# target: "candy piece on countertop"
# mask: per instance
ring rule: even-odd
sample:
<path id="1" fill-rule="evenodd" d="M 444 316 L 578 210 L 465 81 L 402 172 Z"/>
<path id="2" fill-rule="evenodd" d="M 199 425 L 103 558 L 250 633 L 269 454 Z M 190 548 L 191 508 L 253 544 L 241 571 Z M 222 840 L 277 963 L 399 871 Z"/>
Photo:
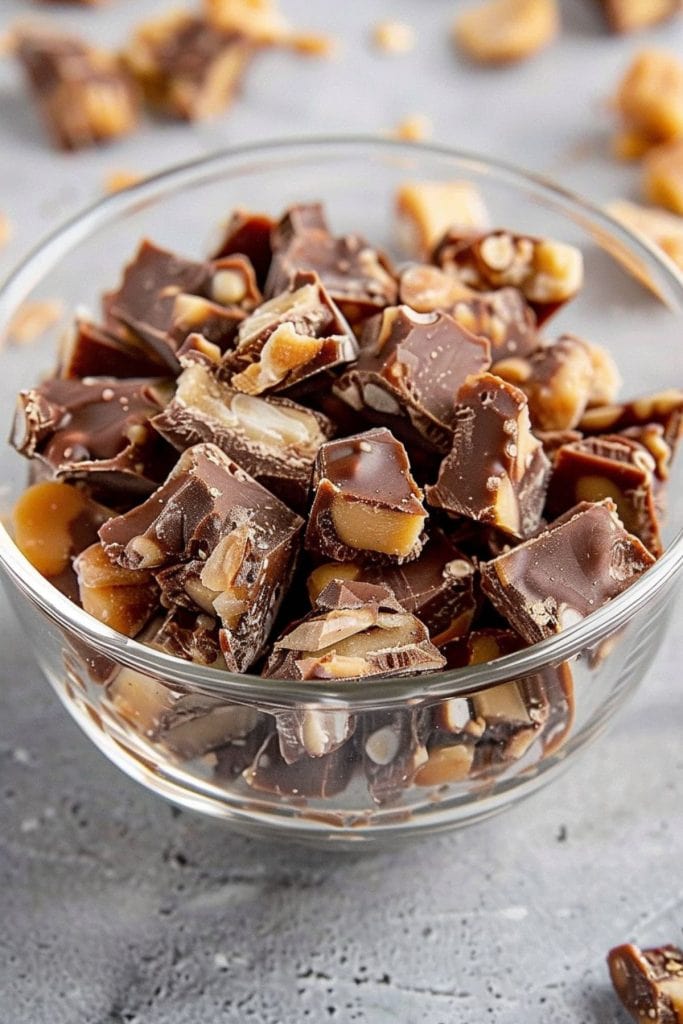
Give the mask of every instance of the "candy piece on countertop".
<path id="1" fill-rule="evenodd" d="M 645 1022 L 656 1024 L 683 1024 L 683 950 L 671 945 L 642 950 L 632 944 L 624 944 L 610 950 L 607 960 L 612 983 L 621 1003 L 638 1024 Z"/>

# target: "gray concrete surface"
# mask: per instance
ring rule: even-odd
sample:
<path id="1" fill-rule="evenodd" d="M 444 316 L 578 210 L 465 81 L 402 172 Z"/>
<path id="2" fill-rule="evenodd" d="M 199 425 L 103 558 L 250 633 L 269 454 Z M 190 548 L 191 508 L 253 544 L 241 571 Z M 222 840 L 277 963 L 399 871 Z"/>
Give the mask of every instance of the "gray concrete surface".
<path id="1" fill-rule="evenodd" d="M 176 810 L 130 782 L 96 752 L 63 712 L 31 659 L 30 644 L 3 603 L 0 618 L 0 1024 L 170 1024 L 348 1022 L 419 1024 L 615 1024 L 625 1021 L 606 982 L 604 951 L 619 940 L 682 941 L 681 802 L 683 795 L 683 756 L 680 738 L 680 637 L 672 630 L 640 692 L 609 734 L 552 787 L 499 818 L 464 832 L 373 855 L 317 852 L 242 839 L 216 823 Z M 207 127 L 148 124 L 142 133 L 113 147 L 73 158 L 48 149 L 10 61 L 0 62 L 0 206 L 15 223 L 15 238 L 0 255 L 1 273 L 60 220 L 100 194 L 105 173 L 120 168 L 143 172 L 238 141 L 318 131 L 385 131 L 411 112 L 431 115 L 437 140 L 493 153 L 545 171 L 600 201 L 636 192 L 636 172 L 614 164 L 604 153 L 610 121 L 604 100 L 627 56 L 647 40 L 683 50 L 683 28 L 667 26 L 639 38 L 616 40 L 603 35 L 592 0 L 569 0 L 564 5 L 566 28 L 561 44 L 524 67 L 495 72 L 468 67 L 453 57 L 445 32 L 456 5 L 452 0 L 349 0 L 345 3 L 285 1 L 286 9 L 300 25 L 334 29 L 345 43 L 338 63 L 308 62 L 283 54 L 264 55 L 250 73 L 243 96 L 230 115 Z M 50 15 L 102 42 L 117 42 L 141 13 L 165 7 L 165 1 L 113 0 L 106 10 L 85 13 L 56 8 Z M 368 45 L 369 26 L 387 15 L 411 21 L 418 28 L 418 49 L 401 59 L 376 55 Z M 33 6 L 14 0 L 1 0 L 0 29 Z"/>

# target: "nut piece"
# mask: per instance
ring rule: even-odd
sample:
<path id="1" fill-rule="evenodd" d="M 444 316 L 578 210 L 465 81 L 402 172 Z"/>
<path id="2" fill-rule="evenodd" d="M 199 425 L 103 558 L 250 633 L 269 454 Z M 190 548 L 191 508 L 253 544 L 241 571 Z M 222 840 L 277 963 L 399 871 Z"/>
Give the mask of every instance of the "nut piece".
<path id="1" fill-rule="evenodd" d="M 607 21 L 613 32 L 622 33 L 644 29 L 669 18 L 682 10 L 680 0 L 601 0 Z"/>
<path id="2" fill-rule="evenodd" d="M 210 117 L 222 112 L 231 102 L 253 52 L 253 46 L 244 35 L 212 23 L 205 19 L 182 11 L 173 11 L 139 25 L 123 56 L 126 65 L 139 84 L 148 103 L 171 116 L 188 121 Z"/>
<path id="3" fill-rule="evenodd" d="M 423 181 L 406 183 L 399 188 L 396 197 L 396 210 L 402 247 L 412 255 L 426 256 L 449 229 L 453 229 L 461 235 L 478 234 L 486 230 L 489 224 L 489 216 L 480 192 L 473 183 L 466 181 Z"/>
<path id="4" fill-rule="evenodd" d="M 77 38 L 48 31 L 23 29 L 18 32 L 16 52 L 41 111 L 46 128 L 56 146 L 67 150 L 78 149 L 130 133 L 136 127 L 138 115 L 137 96 L 131 82 L 114 56 L 88 45 Z"/>
<path id="5" fill-rule="evenodd" d="M 462 284 L 476 291 L 487 291 L 508 286 L 518 288 L 537 314 L 540 324 L 560 307 L 576 295 L 583 283 L 583 261 L 581 252 L 573 246 L 551 240 L 518 235 L 500 230 L 474 238 L 447 237 L 435 250 L 434 259 L 442 267 L 455 275 Z"/>
<path id="6" fill-rule="evenodd" d="M 555 39 L 560 27 L 559 9 L 556 0 L 487 0 L 482 4 L 459 15 L 454 25 L 453 34 L 455 43 L 473 60 L 484 63 L 507 63 L 526 59 L 548 45 Z"/>
<path id="7" fill-rule="evenodd" d="M 673 140 L 683 135 L 683 62 L 674 53 L 663 50 L 648 49 L 637 54 L 619 85 L 615 99 L 616 109 L 628 130 L 638 133 L 642 139 L 650 140 L 650 144 Z"/>
<path id="8" fill-rule="evenodd" d="M 63 482 L 48 480 L 31 485 L 19 498 L 12 511 L 12 521 L 15 543 L 31 564 L 45 577 L 58 577 L 69 569 L 73 555 L 84 549 L 96 539 L 98 528 L 111 513 L 96 504 L 81 490 Z"/>
<path id="9" fill-rule="evenodd" d="M 453 447 L 441 464 L 437 483 L 426 488 L 428 503 L 452 513 L 493 525 L 517 538 L 528 536 L 539 525 L 550 466 L 541 444 L 531 433 L 527 400 L 521 391 L 489 373 L 468 378 L 457 397 Z"/>
<path id="10" fill-rule="evenodd" d="M 100 542 L 90 546 L 78 556 L 74 563 L 74 569 L 78 578 L 80 598 L 84 610 L 113 629 L 129 637 L 135 637 L 159 608 L 159 589 L 151 573 L 146 571 L 126 569 L 110 562 Z"/>
<path id="11" fill-rule="evenodd" d="M 315 494 L 304 543 L 308 550 L 338 561 L 352 560 L 360 556 L 363 560 L 398 563 L 417 558 L 423 545 L 423 528 L 427 514 L 421 501 L 422 493 L 413 480 L 405 447 L 385 427 L 323 444 L 319 451 L 314 472 Z"/>
<path id="12" fill-rule="evenodd" d="M 268 678 L 295 679 L 329 679 L 366 677 L 378 675 L 396 676 L 439 669 L 446 661 L 430 642 L 426 627 L 416 618 L 405 611 L 388 588 L 359 582 L 334 580 L 320 593 L 313 610 L 299 623 L 284 633 L 276 642 L 263 674 Z"/>
<path id="13" fill-rule="evenodd" d="M 302 273 L 296 276 L 293 288 L 262 304 L 239 326 L 237 347 L 234 352 L 227 353 L 220 368 L 220 375 L 236 390 L 252 395 L 281 390 L 310 376 L 356 358 L 357 348 L 353 334 L 316 275 L 312 273 Z"/>
<path id="14" fill-rule="evenodd" d="M 394 54 L 399 54 L 408 52 L 414 48 L 416 43 L 416 35 L 412 26 L 408 24 L 394 21 L 384 21 L 376 24 L 373 30 L 373 42 L 377 49 L 385 53 Z"/>
<path id="15" fill-rule="evenodd" d="M 673 945 L 643 950 L 632 944 L 626 944 L 610 950 L 607 960 L 613 986 L 622 1004 L 638 1024 L 646 1021 L 655 1024 L 679 1024 L 683 1019 L 683 952 Z"/>
<path id="16" fill-rule="evenodd" d="M 607 499 L 596 503 L 583 502 L 533 538 L 481 566 L 482 588 L 496 608 L 529 643 L 535 643 L 576 623 L 630 586 L 655 560 L 638 539 L 627 532 L 618 517 L 614 503 Z"/>
<path id="17" fill-rule="evenodd" d="M 666 208 L 677 214 L 683 214 L 683 139 L 681 141 L 657 147 L 648 153 L 643 166 L 643 188 L 645 197 L 648 201 Z"/>

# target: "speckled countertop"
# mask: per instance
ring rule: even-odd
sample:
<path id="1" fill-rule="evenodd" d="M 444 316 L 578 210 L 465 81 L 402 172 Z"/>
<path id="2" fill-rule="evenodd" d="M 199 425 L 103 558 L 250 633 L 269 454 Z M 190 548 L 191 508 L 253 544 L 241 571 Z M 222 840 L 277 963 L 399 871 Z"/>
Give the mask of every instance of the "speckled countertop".
<path id="1" fill-rule="evenodd" d="M 348 1022 L 419 1024 L 616 1024 L 625 1020 L 608 988 L 603 955 L 613 943 L 634 937 L 643 943 L 682 940 L 683 754 L 680 737 L 680 636 L 672 629 L 642 689 L 605 738 L 551 787 L 504 815 L 466 831 L 379 853 L 320 852 L 247 840 L 214 822 L 174 809 L 129 781 L 99 755 L 57 704 L 4 602 L 0 609 L 0 1016 L 1 1024 L 170 1024 Z M 14 240 L 0 255 L 2 274 L 50 228 L 101 193 L 106 173 L 122 169 L 143 173 L 232 143 L 305 132 L 387 131 L 406 114 L 430 115 L 437 140 L 502 156 L 546 172 L 599 201 L 636 192 L 636 173 L 604 155 L 610 120 L 603 100 L 630 54 L 647 40 L 683 50 L 683 26 L 665 26 L 640 38 L 614 39 L 603 34 L 593 0 L 567 0 L 562 43 L 526 66 L 493 73 L 457 63 L 445 34 L 456 4 L 451 0 L 284 1 L 287 12 L 301 26 L 332 29 L 345 43 L 338 62 L 309 61 L 276 52 L 260 57 L 232 114 L 209 126 L 148 125 L 142 133 L 110 148 L 74 157 L 55 154 L 46 146 L 11 61 L 0 62 L 0 207 L 15 224 Z M 53 11 L 50 15 L 102 42 L 117 42 L 140 14 L 164 8 L 167 0 L 116 0 L 99 12 Z M 387 15 L 414 23 L 419 47 L 405 57 L 379 56 L 368 45 L 369 26 Z M 0 30 L 32 5 L 2 0 Z"/>

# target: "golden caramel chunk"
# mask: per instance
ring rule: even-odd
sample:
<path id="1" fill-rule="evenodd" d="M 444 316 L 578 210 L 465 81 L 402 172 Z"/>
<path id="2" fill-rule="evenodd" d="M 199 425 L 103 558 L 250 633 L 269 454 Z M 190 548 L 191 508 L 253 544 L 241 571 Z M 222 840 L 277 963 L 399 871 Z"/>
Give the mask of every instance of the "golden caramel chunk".
<path id="1" fill-rule="evenodd" d="M 436 747 L 430 750 L 428 756 L 428 761 L 418 769 L 414 779 L 415 784 L 421 786 L 437 786 L 464 780 L 469 776 L 474 757 L 474 747 L 464 743 L 460 743 L 450 746 Z"/>
<path id="2" fill-rule="evenodd" d="M 82 552 L 73 564 L 78 578 L 81 603 L 85 611 L 118 632 L 131 637 L 136 636 L 159 606 L 158 588 L 151 574 L 143 570 L 132 570 L 116 565 L 110 561 L 100 543 L 95 543 Z"/>
<path id="3" fill-rule="evenodd" d="M 290 35 L 290 27 L 274 0 L 204 0 L 204 6 L 207 19 L 222 30 L 238 33 L 261 45 L 274 45 L 287 41 Z"/>
<path id="4" fill-rule="evenodd" d="M 647 49 L 636 55 L 619 86 L 615 100 L 616 108 L 627 128 L 654 142 L 674 140 L 683 134 L 683 62 L 673 53 L 663 50 Z"/>
<path id="5" fill-rule="evenodd" d="M 415 47 L 416 39 L 415 31 L 410 24 L 394 21 L 382 21 L 375 25 L 372 36 L 375 47 L 382 52 L 392 54 L 399 54 L 408 52 Z"/>
<path id="6" fill-rule="evenodd" d="M 89 500 L 82 491 L 70 485 L 55 481 L 43 481 L 28 488 L 21 496 L 13 509 L 12 520 L 16 544 L 28 560 L 43 576 L 50 577 L 58 576 L 67 569 L 75 549 L 73 524 L 83 517 L 89 506 Z"/>
<path id="7" fill-rule="evenodd" d="M 331 508 L 331 517 L 334 528 L 341 542 L 350 548 L 373 551 L 403 559 L 409 557 L 417 545 L 423 529 L 425 516 L 423 511 L 413 513 L 393 510 L 366 504 L 342 493 L 338 493 L 333 498 Z"/>
<path id="8" fill-rule="evenodd" d="M 643 188 L 646 200 L 664 207 L 677 214 L 683 214 L 683 140 L 653 149 L 646 157 L 643 170 Z"/>
<path id="9" fill-rule="evenodd" d="M 681 8 L 680 0 L 602 0 L 603 5 L 610 28 L 615 32 L 622 33 L 641 30 L 658 23 L 680 12 Z"/>
<path id="10" fill-rule="evenodd" d="M 683 217 L 651 207 L 642 206 L 625 200 L 617 200 L 607 205 L 607 211 L 624 225 L 642 236 L 662 249 L 679 267 L 683 270 Z"/>
<path id="11" fill-rule="evenodd" d="M 319 595 L 332 580 L 357 580 L 362 572 L 362 567 L 358 564 L 353 562 L 343 563 L 332 562 L 322 564 L 312 571 L 307 580 L 307 589 L 311 604 L 315 604 Z"/>
<path id="12" fill-rule="evenodd" d="M 465 181 L 423 181 L 406 183 L 399 188 L 396 198 L 398 225 L 402 243 L 407 251 L 421 255 L 428 255 L 434 246 L 450 228 L 465 235 L 478 233 L 487 229 L 489 218 L 481 193 L 473 183 Z"/>
<path id="13" fill-rule="evenodd" d="M 247 394 L 258 395 L 284 380 L 290 373 L 304 367 L 313 361 L 323 348 L 323 340 L 299 333 L 293 324 L 285 322 L 279 325 L 271 335 L 261 351 L 258 360 L 253 362 L 243 371 L 233 376 L 231 380 L 232 387 Z"/>
<path id="14" fill-rule="evenodd" d="M 475 61 L 483 63 L 508 63 L 526 59 L 551 43 L 557 35 L 560 25 L 559 9 L 556 0 L 486 0 L 486 2 L 461 14 L 454 24 L 453 35 L 456 45 Z"/>

